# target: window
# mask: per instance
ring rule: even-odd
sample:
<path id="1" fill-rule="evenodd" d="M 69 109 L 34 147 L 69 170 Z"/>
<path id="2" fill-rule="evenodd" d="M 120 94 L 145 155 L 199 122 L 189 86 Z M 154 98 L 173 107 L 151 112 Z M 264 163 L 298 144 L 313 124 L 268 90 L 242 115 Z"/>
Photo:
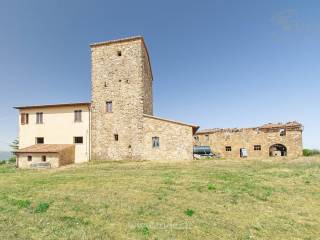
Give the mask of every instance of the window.
<path id="1" fill-rule="evenodd" d="M 29 123 L 29 114 L 27 113 L 22 113 L 21 116 L 21 125 L 24 125 Z"/>
<path id="2" fill-rule="evenodd" d="M 107 101 L 106 104 L 106 112 L 108 113 L 112 113 L 112 101 Z"/>
<path id="3" fill-rule="evenodd" d="M 41 157 L 42 161 L 42 162 L 46 162 L 46 156 L 44 155 Z"/>
<path id="4" fill-rule="evenodd" d="M 42 112 L 38 112 L 37 114 L 36 112 L 36 124 L 43 124 L 43 113 Z"/>
<path id="5" fill-rule="evenodd" d="M 257 151 L 261 151 L 261 145 L 254 145 L 254 150 Z"/>
<path id="6" fill-rule="evenodd" d="M 285 136 L 286 134 L 286 130 L 284 129 L 280 129 L 280 136 Z"/>
<path id="7" fill-rule="evenodd" d="M 32 161 L 32 156 L 29 156 L 27 157 L 28 161 Z"/>
<path id="8" fill-rule="evenodd" d="M 159 141 L 159 137 L 152 137 L 152 147 L 155 148 L 159 148 L 160 144 Z"/>
<path id="9" fill-rule="evenodd" d="M 42 137 L 37 137 L 36 140 L 36 144 L 44 144 L 44 138 Z"/>
<path id="10" fill-rule="evenodd" d="M 205 138 L 208 142 L 209 139 L 209 136 L 210 135 L 206 134 L 205 137 Z"/>
<path id="11" fill-rule="evenodd" d="M 114 134 L 114 137 L 115 141 L 118 141 L 119 137 L 118 139 L 118 134 Z"/>
<path id="12" fill-rule="evenodd" d="M 74 137 L 74 143 L 77 144 L 82 144 L 83 142 L 83 137 Z"/>
<path id="13" fill-rule="evenodd" d="M 194 140 L 197 141 L 199 141 L 199 136 L 194 136 Z"/>
<path id="14" fill-rule="evenodd" d="M 120 56 L 122 55 L 122 52 L 121 51 L 117 51 L 117 55 Z"/>
<path id="15" fill-rule="evenodd" d="M 225 147 L 226 151 L 232 151 L 232 150 L 231 146 L 227 146 Z"/>
<path id="16" fill-rule="evenodd" d="M 75 110 L 74 113 L 74 122 L 82 122 L 82 110 Z"/>

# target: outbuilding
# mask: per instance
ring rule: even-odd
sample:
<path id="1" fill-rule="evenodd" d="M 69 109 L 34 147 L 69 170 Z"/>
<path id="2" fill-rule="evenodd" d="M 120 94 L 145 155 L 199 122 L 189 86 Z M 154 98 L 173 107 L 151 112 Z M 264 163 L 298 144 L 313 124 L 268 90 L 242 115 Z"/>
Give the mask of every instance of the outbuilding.
<path id="1" fill-rule="evenodd" d="M 75 157 L 75 146 L 72 144 L 37 144 L 29 147 L 23 148 L 16 151 L 15 153 L 17 157 L 17 167 L 24 168 L 54 168 L 74 163 Z"/>

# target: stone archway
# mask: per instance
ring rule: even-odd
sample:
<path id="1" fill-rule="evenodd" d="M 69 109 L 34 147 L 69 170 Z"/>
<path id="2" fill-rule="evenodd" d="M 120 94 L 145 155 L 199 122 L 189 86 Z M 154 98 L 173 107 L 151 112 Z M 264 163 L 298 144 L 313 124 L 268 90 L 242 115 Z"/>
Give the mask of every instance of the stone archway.
<path id="1" fill-rule="evenodd" d="M 285 145 L 279 144 L 273 144 L 275 145 L 271 145 L 269 149 L 269 155 L 270 157 L 283 156 L 287 156 L 287 149 Z"/>

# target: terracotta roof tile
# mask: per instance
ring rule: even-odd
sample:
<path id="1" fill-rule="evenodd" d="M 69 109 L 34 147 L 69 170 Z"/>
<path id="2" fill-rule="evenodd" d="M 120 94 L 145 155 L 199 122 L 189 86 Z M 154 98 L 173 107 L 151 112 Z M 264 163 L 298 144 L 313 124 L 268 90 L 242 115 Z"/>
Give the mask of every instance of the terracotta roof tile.
<path id="1" fill-rule="evenodd" d="M 197 133 L 201 134 L 219 132 L 239 132 L 244 130 L 257 129 L 279 129 L 283 128 L 288 129 L 302 129 L 303 127 L 301 123 L 294 121 L 293 122 L 289 122 L 284 124 L 282 123 L 271 123 L 265 124 L 259 127 L 243 128 L 222 128 L 204 129 L 197 132 Z"/>
<path id="2" fill-rule="evenodd" d="M 70 103 L 54 104 L 38 105 L 21 106 L 15 107 L 14 108 L 19 109 L 23 109 L 40 108 L 57 107 L 72 106 L 81 106 L 83 105 L 90 106 L 91 103 L 89 102 L 79 102 L 77 103 Z"/>
<path id="3" fill-rule="evenodd" d="M 74 147 L 74 145 L 72 144 L 37 144 L 28 147 L 17 150 L 15 153 L 59 153 L 63 150 L 67 148 Z"/>

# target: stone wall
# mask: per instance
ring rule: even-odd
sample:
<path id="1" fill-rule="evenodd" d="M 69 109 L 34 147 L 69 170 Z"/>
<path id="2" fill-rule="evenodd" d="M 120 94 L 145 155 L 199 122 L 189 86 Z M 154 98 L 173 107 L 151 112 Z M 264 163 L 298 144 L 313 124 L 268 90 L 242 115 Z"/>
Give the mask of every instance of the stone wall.
<path id="1" fill-rule="evenodd" d="M 151 116 L 146 116 L 143 118 L 144 128 L 144 160 L 193 160 L 192 148 L 193 150 L 193 130 L 191 126 L 186 125 L 167 121 L 158 119 Z M 159 148 L 153 148 L 152 143 L 152 137 L 159 137 Z"/>
<path id="2" fill-rule="evenodd" d="M 142 49 L 143 56 L 142 54 L 143 65 L 142 63 L 143 69 L 144 91 L 144 107 L 143 112 L 144 114 L 153 115 L 153 100 L 152 81 L 153 81 L 152 77 L 152 73 L 151 69 L 149 56 L 146 48 L 144 46 Z"/>
<path id="3" fill-rule="evenodd" d="M 91 160 L 109 160 L 132 159 L 141 159 L 143 152 L 143 113 L 146 112 L 152 113 L 152 84 L 150 76 L 150 67 L 146 61 L 146 52 L 142 38 L 133 38 L 135 39 L 123 40 L 91 45 L 92 57 L 92 96 L 91 135 L 92 139 L 91 144 Z M 112 101 L 113 109 L 112 113 L 106 113 L 106 101 Z M 114 135 L 118 135 L 118 140 L 117 142 Z"/>
<path id="4" fill-rule="evenodd" d="M 218 130 L 213 132 L 201 133 L 197 133 L 196 136 L 199 140 L 195 141 L 195 145 L 210 146 L 213 152 L 221 154 L 222 157 L 229 158 L 240 158 L 240 148 L 246 148 L 248 152 L 248 158 L 265 158 L 269 157 L 269 152 L 270 146 L 276 144 L 280 144 L 284 145 L 287 149 L 287 157 L 296 157 L 302 155 L 302 129 L 296 129 L 286 130 L 286 136 L 280 136 L 279 129 L 262 130 L 258 128 L 257 129 L 251 128 L 247 129 L 239 129 L 231 130 L 233 129 Z M 254 145 L 260 145 L 262 150 L 254 150 Z M 226 146 L 230 146 L 233 151 L 226 151 Z"/>

